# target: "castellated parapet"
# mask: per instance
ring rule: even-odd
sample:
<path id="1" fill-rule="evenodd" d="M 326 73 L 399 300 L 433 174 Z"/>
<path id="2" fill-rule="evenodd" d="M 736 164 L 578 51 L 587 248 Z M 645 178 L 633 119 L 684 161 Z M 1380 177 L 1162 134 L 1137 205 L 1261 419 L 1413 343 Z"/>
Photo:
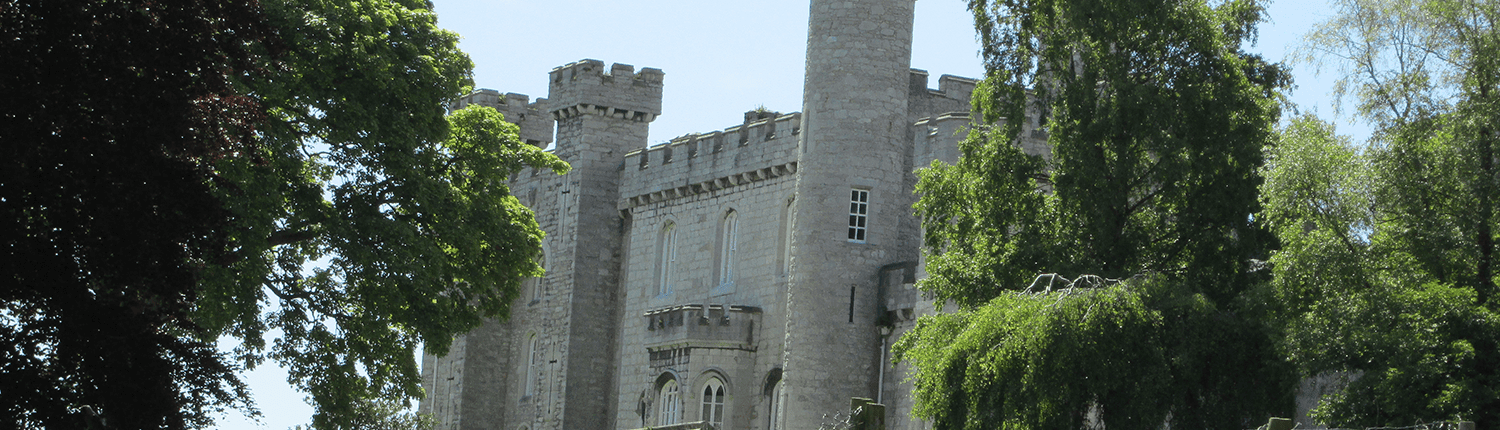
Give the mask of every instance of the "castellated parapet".
<path id="1" fill-rule="evenodd" d="M 491 89 L 479 89 L 459 99 L 452 104 L 453 110 L 461 109 L 471 104 L 476 104 L 493 108 L 502 113 L 506 121 L 518 125 L 520 138 L 528 144 L 545 149 L 553 140 L 554 121 L 549 113 L 547 99 L 539 98 L 534 101 L 529 101 L 529 96 L 515 93 L 502 93 Z"/>
<path id="2" fill-rule="evenodd" d="M 581 115 L 598 115 L 641 122 L 652 122 L 661 112 L 662 85 L 664 74 L 659 68 L 644 68 L 638 74 L 631 65 L 615 64 L 606 73 L 603 61 L 586 59 L 553 69 L 550 73 L 549 95 L 553 117 L 558 120 Z"/>
<path id="3" fill-rule="evenodd" d="M 620 210 L 766 180 L 795 173 L 797 161 L 796 151 L 802 118 L 800 113 L 780 114 L 775 112 L 747 111 L 745 123 L 718 131 L 685 135 L 664 144 L 631 152 L 626 155 L 622 177 Z"/>
<path id="4" fill-rule="evenodd" d="M 912 287 L 921 274 L 920 225 L 911 213 L 916 168 L 959 157 L 955 143 L 968 127 L 973 80 L 945 75 L 930 89 L 928 72 L 909 68 L 913 0 L 811 0 L 803 112 L 786 114 L 762 110 L 748 111 L 737 125 L 648 145 L 648 126 L 662 111 L 663 71 L 586 59 L 552 69 L 546 100 L 482 89 L 454 105 L 486 104 L 520 125 L 523 139 L 557 143 L 551 151 L 574 167 L 566 176 L 530 169 L 509 178 L 510 191 L 536 214 L 537 225 L 547 233 L 541 250 L 545 276 L 529 280 L 506 321 L 493 321 L 457 339 L 448 357 L 424 357 L 422 411 L 436 414 L 439 429 L 531 430 L 671 428 L 700 420 L 722 430 L 817 428 L 824 414 L 847 411 L 849 397 L 873 397 L 887 404 L 888 429 L 916 430 L 925 426 L 908 418 L 913 404 L 904 368 L 889 365 L 889 344 L 936 307 Z M 1024 138 L 1037 138 L 1030 119 Z"/>
<path id="5" fill-rule="evenodd" d="M 921 118 L 928 118 L 955 112 L 969 112 L 971 108 L 971 96 L 977 85 L 977 80 L 950 75 L 940 75 L 937 89 L 929 88 L 929 74 L 924 70 L 910 68 L 910 75 L 908 95 L 908 119 L 913 122 Z"/>

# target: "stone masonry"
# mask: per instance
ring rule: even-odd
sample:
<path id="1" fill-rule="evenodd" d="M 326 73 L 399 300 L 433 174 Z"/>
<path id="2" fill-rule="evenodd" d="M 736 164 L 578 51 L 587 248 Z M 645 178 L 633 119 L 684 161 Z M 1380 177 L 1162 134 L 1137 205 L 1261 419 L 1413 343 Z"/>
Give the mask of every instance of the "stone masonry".
<path id="1" fill-rule="evenodd" d="M 423 357 L 423 383 L 428 395 L 419 408 L 438 417 L 440 429 L 628 429 L 706 421 L 722 429 L 816 429 L 826 413 L 847 412 L 851 396 L 880 399 L 889 429 L 928 428 L 908 417 L 912 406 L 904 368 L 890 365 L 889 345 L 934 306 L 911 286 L 921 275 L 919 222 L 912 214 L 916 168 L 959 158 L 956 143 L 969 126 L 969 100 L 975 81 L 944 75 L 932 90 L 927 72 L 909 69 L 914 0 L 812 0 L 803 113 L 747 112 L 740 124 L 648 147 L 647 127 L 661 112 L 662 70 L 584 60 L 551 70 L 548 99 L 480 90 L 454 104 L 493 106 L 519 127 L 522 140 L 551 150 L 574 167 L 568 175 L 529 170 L 508 178 L 512 193 L 533 210 L 546 234 L 541 257 L 547 275 L 529 281 L 506 322 L 491 322 L 456 340 L 448 355 Z M 1025 149 L 1045 154 L 1044 137 L 1028 118 Z"/>

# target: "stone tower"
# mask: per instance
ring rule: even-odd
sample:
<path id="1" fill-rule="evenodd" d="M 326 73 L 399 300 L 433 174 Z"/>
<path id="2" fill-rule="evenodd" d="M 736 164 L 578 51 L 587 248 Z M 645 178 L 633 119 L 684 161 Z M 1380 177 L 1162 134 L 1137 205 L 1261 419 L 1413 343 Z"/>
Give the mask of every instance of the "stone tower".
<path id="1" fill-rule="evenodd" d="M 884 264 L 909 258 L 911 247 L 899 229 L 910 216 L 910 192 L 905 180 L 908 174 L 910 56 L 915 0 L 812 0 L 807 50 L 802 133 L 799 147 L 790 289 L 787 296 L 785 371 L 788 393 L 785 423 L 817 423 L 824 414 L 847 411 L 850 397 L 875 397 L 879 371 L 880 334 L 877 329 L 877 274 Z"/>
<path id="2" fill-rule="evenodd" d="M 424 357 L 424 384 L 429 392 L 420 409 L 439 417 L 438 429 L 592 429 L 613 427 L 614 349 L 619 333 L 619 289 L 623 234 L 617 203 L 620 187 L 620 167 L 628 151 L 646 146 L 648 125 L 661 113 L 662 70 L 649 68 L 636 72 L 631 65 L 616 64 L 608 68 L 599 60 L 584 60 L 553 69 L 549 76 L 549 97 L 528 104 L 525 96 L 483 90 L 461 100 L 455 107 L 473 103 L 493 106 L 505 114 L 507 120 L 521 125 L 521 138 L 543 148 L 552 139 L 551 128 L 556 123 L 555 154 L 573 166 L 566 176 L 529 169 L 509 179 L 512 192 L 534 211 L 539 225 L 548 233 L 543 243 L 546 277 L 529 281 L 506 322 L 491 322 L 457 339 L 446 357 Z"/>
<path id="3" fill-rule="evenodd" d="M 531 428 L 599 429 L 612 427 L 613 351 L 607 346 L 616 344 L 621 257 L 622 225 L 616 203 L 620 187 L 620 166 L 629 150 L 646 147 L 649 123 L 660 115 L 663 74 L 660 69 L 646 68 L 637 73 L 631 65 L 615 64 L 606 72 L 603 61 L 585 60 L 554 69 L 550 74 L 549 102 L 557 127 L 558 144 L 554 153 L 573 165 L 557 192 L 560 223 L 546 231 L 555 236 L 552 261 L 565 262 L 547 268 L 565 291 L 553 291 L 568 316 L 565 338 L 557 339 L 558 374 L 552 376 L 559 383 L 557 396 L 560 426 L 553 424 Z"/>

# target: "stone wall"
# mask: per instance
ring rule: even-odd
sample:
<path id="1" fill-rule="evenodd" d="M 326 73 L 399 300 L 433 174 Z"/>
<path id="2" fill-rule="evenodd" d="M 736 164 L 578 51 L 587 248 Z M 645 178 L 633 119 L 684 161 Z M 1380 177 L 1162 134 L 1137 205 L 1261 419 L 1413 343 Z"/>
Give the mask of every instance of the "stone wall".
<path id="1" fill-rule="evenodd" d="M 634 428 L 657 424 L 654 399 L 663 375 L 677 380 L 683 387 L 681 419 L 685 421 L 699 420 L 702 384 L 711 376 L 719 376 L 728 388 L 727 421 L 739 429 L 750 422 L 763 422 L 768 399 L 762 392 L 765 376 L 780 365 L 785 277 L 784 265 L 787 205 L 792 193 L 793 176 L 785 175 L 754 181 L 747 180 L 696 193 L 678 195 L 627 206 L 626 273 L 622 285 L 621 335 L 615 428 Z M 675 227 L 678 251 L 670 294 L 660 294 L 662 231 L 668 222 Z M 732 210 L 739 225 L 731 283 L 720 283 L 724 219 Z M 696 329 L 703 305 L 710 307 L 705 324 L 726 334 L 717 334 L 709 330 L 688 334 L 687 324 Z M 651 329 L 652 315 L 682 315 L 678 324 Z M 666 169 L 640 171 L 628 160 L 623 175 L 646 174 Z M 648 189 L 638 181 L 631 181 L 622 196 Z M 751 310 L 728 312 L 728 325 L 721 325 L 725 307 Z M 775 163 L 775 156 L 748 165 Z M 677 350 L 677 359 L 661 359 Z"/>

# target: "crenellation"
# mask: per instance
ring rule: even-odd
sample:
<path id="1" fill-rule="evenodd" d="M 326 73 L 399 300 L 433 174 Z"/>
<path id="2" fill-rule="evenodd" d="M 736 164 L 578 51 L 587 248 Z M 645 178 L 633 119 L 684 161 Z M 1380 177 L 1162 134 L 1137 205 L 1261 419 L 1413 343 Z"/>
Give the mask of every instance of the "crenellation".
<path id="1" fill-rule="evenodd" d="M 724 388 L 722 429 L 813 428 L 819 415 L 848 407 L 839 398 L 886 395 L 890 416 L 911 411 L 910 386 L 899 369 L 882 362 L 890 342 L 933 306 L 910 286 L 921 234 L 910 213 L 914 169 L 934 159 L 956 160 L 960 131 L 969 126 L 968 103 L 976 81 L 943 75 L 931 89 L 927 72 L 909 67 L 912 0 L 812 0 L 803 112 L 785 114 L 761 108 L 748 111 L 737 125 L 647 145 L 648 124 L 661 114 L 662 70 L 586 59 L 551 69 L 546 100 L 482 89 L 456 103 L 481 103 L 498 109 L 530 139 L 540 127 L 573 171 L 561 176 L 533 170 L 510 177 L 510 187 L 535 213 L 544 238 L 545 277 L 534 280 L 512 306 L 509 321 L 491 322 L 459 339 L 449 357 L 424 357 L 423 384 L 430 394 L 420 408 L 436 414 L 443 429 L 638 428 L 707 419 L 705 389 Z M 851 189 L 868 191 L 869 237 L 859 241 L 847 240 Z M 661 417 L 665 383 L 678 383 L 676 419 Z M 919 429 L 922 424 L 898 416 L 892 429 Z M 879 321 L 893 321 L 896 333 L 876 329 Z"/>
<path id="2" fill-rule="evenodd" d="M 549 114 L 547 98 L 541 98 L 531 101 L 528 95 L 513 93 L 501 93 L 492 89 L 479 89 L 451 103 L 452 110 L 461 109 L 471 104 L 476 104 L 493 108 L 500 112 L 508 122 L 515 124 L 519 127 L 519 137 L 528 144 L 545 149 L 553 140 L 554 121 Z"/>
<path id="3" fill-rule="evenodd" d="M 632 65 L 614 63 L 607 74 L 601 60 L 586 59 L 553 69 L 550 73 L 549 95 L 552 101 L 552 115 L 556 120 L 581 115 L 597 115 L 640 122 L 652 122 L 661 112 L 661 93 L 664 74 L 660 69 L 645 68 L 637 73 Z"/>
<path id="4" fill-rule="evenodd" d="M 978 83 L 978 81 L 974 79 L 945 74 L 940 77 L 939 82 L 939 87 L 935 92 L 954 99 L 960 99 L 967 103 Z"/>

